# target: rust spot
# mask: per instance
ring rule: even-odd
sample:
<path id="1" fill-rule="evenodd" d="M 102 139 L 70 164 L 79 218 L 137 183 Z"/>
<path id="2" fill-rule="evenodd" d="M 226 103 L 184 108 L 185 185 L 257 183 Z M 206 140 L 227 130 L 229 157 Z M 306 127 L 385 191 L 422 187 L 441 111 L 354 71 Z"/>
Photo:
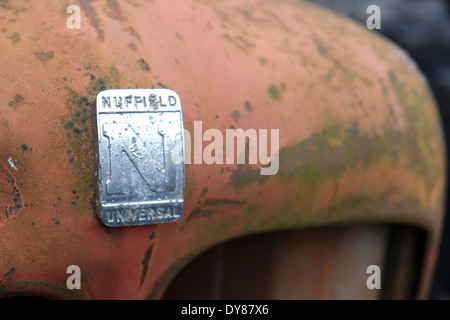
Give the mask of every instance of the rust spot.
<path id="1" fill-rule="evenodd" d="M 9 10 L 11 9 L 10 0 L 0 0 L 0 7 L 4 9 Z"/>
<path id="2" fill-rule="evenodd" d="M 265 20 L 268 22 L 270 21 L 271 24 L 278 27 L 284 31 L 288 33 L 293 33 L 293 31 L 285 24 L 284 19 L 281 18 L 271 11 L 267 10 L 263 10 L 264 14 L 270 19 Z"/>
<path id="3" fill-rule="evenodd" d="M 112 18 L 116 20 L 123 20 L 122 14 L 119 6 L 116 0 L 107 0 L 107 4 L 110 9 L 111 9 L 108 15 Z"/>
<path id="4" fill-rule="evenodd" d="M 320 55 L 325 56 L 329 55 L 328 54 L 328 50 L 323 44 L 321 40 L 316 36 L 315 36 L 312 38 Z"/>
<path id="5" fill-rule="evenodd" d="M 5 273 L 4 274 L 2 278 L 0 278 L 0 292 L 7 288 L 6 282 L 11 279 L 15 272 L 15 268 L 11 268 Z"/>
<path id="6" fill-rule="evenodd" d="M 21 39 L 19 33 L 15 32 L 12 34 L 10 35 L 12 36 L 6 37 L 11 40 L 12 40 L 13 43 L 17 43 Z"/>
<path id="7" fill-rule="evenodd" d="M 253 111 L 252 110 L 252 108 L 249 102 L 247 101 L 245 101 L 244 106 L 245 110 L 249 112 Z"/>
<path id="8" fill-rule="evenodd" d="M 191 211 L 186 220 L 186 224 L 187 223 L 193 218 L 198 217 L 196 216 L 201 216 L 205 217 L 210 215 L 216 212 L 215 210 L 207 210 L 199 208 L 196 208 L 192 211 Z"/>
<path id="9" fill-rule="evenodd" d="M 142 58 L 137 61 L 143 71 L 150 71 L 150 68 L 147 62 Z"/>
<path id="10" fill-rule="evenodd" d="M 144 283 L 146 276 L 148 268 L 148 266 L 152 253 L 154 245 L 155 244 L 151 244 L 146 251 L 144 257 L 142 261 L 143 269 L 140 282 L 139 287 Z"/>
<path id="11" fill-rule="evenodd" d="M 104 33 L 103 31 L 100 27 L 100 21 L 97 16 L 97 14 L 93 7 L 91 5 L 91 1 L 89 0 L 79 0 L 80 5 L 82 6 L 85 13 L 90 20 L 91 24 L 93 25 L 96 30 L 98 34 L 98 38 L 102 43 L 104 40 Z"/>
<path id="12" fill-rule="evenodd" d="M 250 49 L 255 46 L 254 45 L 246 40 L 242 37 L 240 36 L 236 37 L 232 37 L 228 34 L 227 33 L 223 34 L 223 36 L 224 39 L 230 42 L 239 49 L 243 51 L 243 52 L 247 54 L 249 49 Z"/>
<path id="13" fill-rule="evenodd" d="M 54 52 L 52 51 L 46 51 L 48 52 L 44 52 L 34 53 L 35 56 L 42 61 L 47 61 L 53 58 L 54 56 Z"/>
<path id="14" fill-rule="evenodd" d="M 14 275 L 15 271 L 15 268 L 11 268 L 4 274 L 4 278 L 10 278 Z"/>
<path id="15" fill-rule="evenodd" d="M 237 123 L 240 117 L 240 113 L 238 111 L 234 111 L 231 115 L 232 119 L 233 118 Z"/>
<path id="16" fill-rule="evenodd" d="M 0 208 L 2 208 L 3 214 L 3 219 L 7 219 L 13 216 L 17 215 L 18 211 L 23 207 L 23 203 L 20 191 L 17 186 L 14 178 L 2 167 L 0 167 Z"/>
<path id="17" fill-rule="evenodd" d="M 245 203 L 245 201 L 236 200 L 232 199 L 208 199 L 203 203 L 206 205 L 213 205 L 211 206 L 220 205 L 239 205 Z"/>
<path id="18" fill-rule="evenodd" d="M 22 95 L 18 94 L 14 97 L 14 100 L 10 101 L 9 104 L 10 107 L 13 107 L 20 103 L 24 100 L 24 97 Z"/>
<path id="19" fill-rule="evenodd" d="M 157 82 L 157 85 L 162 88 L 167 88 L 165 89 L 169 88 L 164 84 L 160 82 Z"/>
<path id="20" fill-rule="evenodd" d="M 138 32 L 133 28 L 132 27 L 128 27 L 126 30 L 128 31 L 130 35 L 140 40 L 140 36 Z"/>

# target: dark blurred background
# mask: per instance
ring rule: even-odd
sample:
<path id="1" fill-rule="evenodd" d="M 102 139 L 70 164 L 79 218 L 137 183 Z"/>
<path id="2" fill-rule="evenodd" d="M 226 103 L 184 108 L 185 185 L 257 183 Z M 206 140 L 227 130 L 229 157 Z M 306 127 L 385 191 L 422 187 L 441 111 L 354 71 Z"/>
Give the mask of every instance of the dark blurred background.
<path id="1" fill-rule="evenodd" d="M 442 122 L 444 126 L 447 149 L 449 151 L 450 130 L 450 0 L 381 0 L 377 1 L 371 0 L 306 0 L 325 7 L 361 23 L 365 26 L 367 19 L 371 14 L 365 13 L 369 5 L 379 5 L 381 13 L 381 29 L 372 31 L 378 32 L 390 39 L 406 50 L 416 62 L 427 78 L 436 98 L 442 118 Z M 447 209 L 445 226 L 444 226 L 442 242 L 434 280 L 429 297 L 431 299 L 450 299 L 450 210 Z M 447 199 L 449 199 L 449 188 L 447 188 Z"/>

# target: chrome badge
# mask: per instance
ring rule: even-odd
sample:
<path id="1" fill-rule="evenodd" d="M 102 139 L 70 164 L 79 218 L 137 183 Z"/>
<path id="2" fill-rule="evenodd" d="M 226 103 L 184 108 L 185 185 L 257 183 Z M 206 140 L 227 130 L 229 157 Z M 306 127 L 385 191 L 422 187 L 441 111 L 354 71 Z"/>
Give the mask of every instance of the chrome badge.
<path id="1" fill-rule="evenodd" d="M 180 98 L 174 91 L 167 89 L 118 89 L 102 91 L 97 95 L 96 106 L 96 129 L 97 133 L 96 160 L 97 193 L 96 197 L 97 213 L 105 225 L 115 227 L 173 222 L 181 217 L 183 207 L 185 178 L 184 167 L 184 133 Z"/>

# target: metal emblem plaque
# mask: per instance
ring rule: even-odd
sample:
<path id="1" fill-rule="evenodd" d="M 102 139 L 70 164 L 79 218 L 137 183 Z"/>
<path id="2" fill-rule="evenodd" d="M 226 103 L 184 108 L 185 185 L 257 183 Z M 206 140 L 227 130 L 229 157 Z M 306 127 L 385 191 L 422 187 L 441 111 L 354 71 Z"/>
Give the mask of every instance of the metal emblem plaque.
<path id="1" fill-rule="evenodd" d="M 180 218 L 183 210 L 185 177 L 184 168 L 184 133 L 180 98 L 174 91 L 167 89 L 116 89 L 99 92 L 96 101 L 96 163 L 97 189 L 96 202 L 98 215 L 105 225 L 115 227 L 172 222 Z"/>

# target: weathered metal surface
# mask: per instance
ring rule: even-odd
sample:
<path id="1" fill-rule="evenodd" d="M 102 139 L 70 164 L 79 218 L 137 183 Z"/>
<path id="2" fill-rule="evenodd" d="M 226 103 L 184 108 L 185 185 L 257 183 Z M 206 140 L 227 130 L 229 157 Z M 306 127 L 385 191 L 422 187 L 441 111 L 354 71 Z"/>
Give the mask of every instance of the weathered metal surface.
<path id="1" fill-rule="evenodd" d="M 29 2 L 25 1 L 2 2 L 0 6 L 0 86 L 0 200 L 2 216 L 0 220 L 0 296 L 37 294 L 55 297 L 92 298 L 159 298 L 175 274 L 191 259 L 208 248 L 230 238 L 269 230 L 326 225 L 344 222 L 394 222 L 411 224 L 425 229 L 429 234 L 419 297 L 424 297 L 430 281 L 439 242 L 442 216 L 445 161 L 441 129 L 434 102 L 424 79 L 409 58 L 393 44 L 353 23 L 311 5 L 279 1 L 179 1 L 168 10 L 166 1 L 83 1 L 78 2 L 82 10 L 81 30 L 68 30 L 66 26 L 68 1 Z M 92 112 L 97 94 L 107 88 L 164 88 L 174 89 L 182 100 L 184 128 L 192 133 L 194 120 L 203 120 L 203 128 L 280 129 L 279 172 L 274 176 L 260 176 L 259 165 L 186 165 L 186 189 L 183 217 L 175 223 L 128 228 L 107 228 L 96 218 L 94 200 L 94 166 Z M 68 290 L 66 268 L 74 264 L 80 266 L 82 273 L 82 290 Z"/>

